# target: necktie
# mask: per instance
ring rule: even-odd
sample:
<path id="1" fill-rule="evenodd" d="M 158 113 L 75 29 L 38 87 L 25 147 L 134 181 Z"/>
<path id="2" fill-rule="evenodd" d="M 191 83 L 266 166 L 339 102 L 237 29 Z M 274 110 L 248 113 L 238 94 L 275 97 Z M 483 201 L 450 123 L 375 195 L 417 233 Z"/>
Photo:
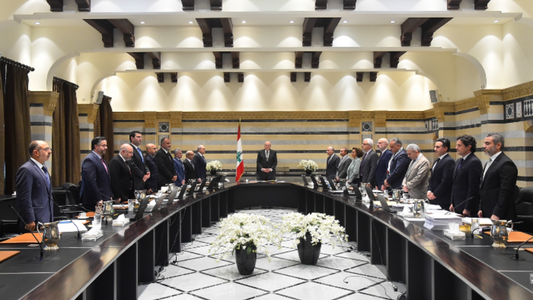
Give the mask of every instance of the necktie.
<path id="1" fill-rule="evenodd" d="M 269 151 L 266 151 L 266 159 L 268 162 L 269 156 Z"/>
<path id="2" fill-rule="evenodd" d="M 492 158 L 489 158 L 489 160 L 486 164 L 484 169 L 483 178 L 484 180 L 487 171 L 490 167 L 492 163 Z"/>
<path id="3" fill-rule="evenodd" d="M 173 161 L 171 154 L 167 152 L 168 157 L 171 162 Z"/>
<path id="4" fill-rule="evenodd" d="M 438 158 L 434 163 L 432 168 L 432 172 L 433 171 L 435 167 L 440 160 L 440 158 Z"/>
<path id="5" fill-rule="evenodd" d="M 459 170 L 461 166 L 463 161 L 464 161 L 464 159 L 460 159 L 459 164 L 458 162 L 457 170 Z"/>
<path id="6" fill-rule="evenodd" d="M 46 166 L 43 165 L 42 169 L 46 176 L 45 175 L 47 183 L 47 187 L 50 188 L 50 177 L 47 169 Z"/>
<path id="7" fill-rule="evenodd" d="M 137 150 L 140 156 L 143 163 L 144 163 L 144 158 L 142 154 L 142 152 L 140 148 L 137 148 Z"/>
<path id="8" fill-rule="evenodd" d="M 102 156 L 101 161 L 106 171 L 106 173 L 108 173 L 108 169 L 103 158 Z"/>
<path id="9" fill-rule="evenodd" d="M 368 152 L 366 152 L 363 157 L 361 162 L 360 169 L 362 169 L 366 161 L 365 162 L 366 154 L 367 156 Z"/>
<path id="10" fill-rule="evenodd" d="M 205 164 L 206 162 L 206 160 L 204 156 L 202 154 L 201 156 L 203 160 Z"/>

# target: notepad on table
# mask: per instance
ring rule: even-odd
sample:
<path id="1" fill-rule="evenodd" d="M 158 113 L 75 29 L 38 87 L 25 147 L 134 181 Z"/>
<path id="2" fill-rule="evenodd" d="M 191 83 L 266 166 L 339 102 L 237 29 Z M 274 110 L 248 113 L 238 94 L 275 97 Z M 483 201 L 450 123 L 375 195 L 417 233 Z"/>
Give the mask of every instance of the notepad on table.
<path id="1" fill-rule="evenodd" d="M 509 233 L 508 236 L 507 242 L 510 243 L 521 243 L 526 241 L 532 237 L 532 236 L 523 232 L 517 231 L 513 231 Z M 533 240 L 530 241 L 533 242 Z"/>
<path id="2" fill-rule="evenodd" d="M 37 243 L 35 236 L 40 242 L 42 239 L 42 234 L 36 233 L 34 233 L 35 237 L 34 236 L 30 233 L 25 233 L 20 235 L 2 242 L 0 242 L 0 244 L 30 244 Z"/>
<path id="3" fill-rule="evenodd" d="M 0 251 L 0 262 L 2 262 L 20 253 L 20 251 Z"/>

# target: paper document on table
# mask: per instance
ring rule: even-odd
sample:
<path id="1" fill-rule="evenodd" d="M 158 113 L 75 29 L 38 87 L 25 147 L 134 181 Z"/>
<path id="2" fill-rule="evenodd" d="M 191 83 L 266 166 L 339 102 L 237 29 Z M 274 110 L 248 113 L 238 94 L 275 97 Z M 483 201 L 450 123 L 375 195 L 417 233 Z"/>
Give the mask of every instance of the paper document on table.
<path id="1" fill-rule="evenodd" d="M 479 225 L 482 226 L 491 226 L 492 224 L 492 222 L 490 218 L 474 218 L 464 217 L 466 218 L 462 218 L 462 222 L 466 224 L 470 224 L 472 223 L 472 219 L 478 219 L 479 221 Z"/>
<path id="2" fill-rule="evenodd" d="M 83 220 L 72 220 L 72 222 L 69 220 L 65 220 L 67 221 L 62 221 L 58 224 L 58 228 L 61 233 L 68 232 L 78 232 L 78 228 L 80 232 L 84 232 L 88 230 L 87 229 L 86 226 L 82 225 L 86 222 Z M 72 223 L 74 221 L 75 225 Z"/>

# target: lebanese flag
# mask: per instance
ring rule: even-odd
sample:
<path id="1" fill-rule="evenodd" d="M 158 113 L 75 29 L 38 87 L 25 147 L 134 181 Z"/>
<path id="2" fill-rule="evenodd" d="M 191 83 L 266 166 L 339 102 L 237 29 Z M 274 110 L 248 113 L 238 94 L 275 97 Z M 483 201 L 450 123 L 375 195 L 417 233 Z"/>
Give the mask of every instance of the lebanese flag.
<path id="1" fill-rule="evenodd" d="M 243 155 L 241 139 L 241 121 L 239 120 L 238 131 L 237 140 L 237 144 L 236 165 L 236 182 L 239 182 L 244 172 L 244 168 Z"/>

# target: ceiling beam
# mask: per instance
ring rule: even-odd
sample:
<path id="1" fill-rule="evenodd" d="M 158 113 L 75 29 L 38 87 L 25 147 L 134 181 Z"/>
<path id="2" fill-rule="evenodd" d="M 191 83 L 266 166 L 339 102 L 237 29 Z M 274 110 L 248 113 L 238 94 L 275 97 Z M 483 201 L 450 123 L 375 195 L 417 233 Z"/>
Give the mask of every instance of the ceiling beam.
<path id="1" fill-rule="evenodd" d="M 231 18 L 220 18 L 220 22 L 221 22 L 224 34 L 224 37 L 225 47 L 233 47 L 233 26 Z"/>
<path id="2" fill-rule="evenodd" d="M 112 24 L 122 32 L 126 48 L 127 47 L 134 47 L 135 45 L 135 36 L 134 32 L 135 28 L 133 24 L 127 19 L 109 19 L 109 22 Z"/>
<path id="3" fill-rule="evenodd" d="M 213 41 L 211 27 L 209 24 L 208 19 L 200 19 L 196 18 L 197 22 L 202 32 L 202 35 L 204 47 L 212 47 L 212 43 Z"/>
<path id="4" fill-rule="evenodd" d="M 334 32 L 341 18 L 328 18 L 328 19 L 324 25 L 324 29 L 323 46 L 326 46 L 331 47 L 333 42 Z"/>
<path id="5" fill-rule="evenodd" d="M 302 43 L 304 47 L 306 47 L 311 46 L 312 38 L 312 31 L 317 21 L 317 18 L 305 18 L 303 25 L 303 30 Z"/>
<path id="6" fill-rule="evenodd" d="M 78 11 L 81 12 L 90 12 L 91 10 L 91 0 L 75 0 L 76 3 L 78 7 Z"/>
<path id="7" fill-rule="evenodd" d="M 237 73 L 238 81 L 239 83 L 243 83 L 244 81 L 244 74 L 242 72 L 238 72 L 240 73 Z"/>
<path id="8" fill-rule="evenodd" d="M 456 10 L 460 9 L 460 2 L 461 4 L 462 0 L 447 0 L 447 9 L 450 10 Z"/>
<path id="9" fill-rule="evenodd" d="M 431 44 L 433 37 L 434 32 L 436 31 L 451 20 L 453 18 L 431 18 L 422 25 L 422 32 L 421 45 L 424 46 L 431 46 Z"/>
<path id="10" fill-rule="evenodd" d="M 428 18 L 408 18 L 401 26 L 401 45 L 404 46 L 410 46 L 411 44 L 412 37 L 412 33 L 428 20 Z"/>
<path id="11" fill-rule="evenodd" d="M 370 72 L 370 82 L 376 82 L 377 76 L 377 72 Z"/>
<path id="12" fill-rule="evenodd" d="M 327 9 L 328 0 L 316 0 L 315 3 L 315 10 L 318 10 Z"/>
<path id="13" fill-rule="evenodd" d="M 108 20 L 104 19 L 85 19 L 83 20 L 99 32 L 102 36 L 102 40 L 105 48 L 112 48 L 114 45 L 114 38 L 113 31 L 114 27 Z"/>
<path id="14" fill-rule="evenodd" d="M 231 18 L 196 18 L 197 22 L 202 32 L 204 47 L 212 47 L 213 43 L 212 28 L 223 28 L 225 47 L 233 47 L 233 26 Z"/>
<path id="15" fill-rule="evenodd" d="M 171 77 L 171 82 L 176 83 L 178 82 L 178 73 L 176 72 L 172 72 L 170 73 Z"/>
<path id="16" fill-rule="evenodd" d="M 304 52 L 295 52 L 295 68 L 302 68 L 303 62 L 303 56 Z"/>
<path id="17" fill-rule="evenodd" d="M 216 69 L 222 69 L 223 65 L 223 56 L 224 52 L 213 52 L 213 54 L 215 58 L 215 63 Z"/>
<path id="18" fill-rule="evenodd" d="M 357 0 L 343 0 L 343 9 L 346 10 L 355 10 L 356 6 L 356 4 Z"/>
<path id="19" fill-rule="evenodd" d="M 315 52 L 311 52 L 312 54 L 312 58 L 311 67 L 314 68 L 319 68 L 319 63 L 320 57 L 322 53 L 321 51 L 317 51 Z"/>
<path id="20" fill-rule="evenodd" d="M 63 0 L 47 0 L 47 2 L 50 6 L 50 11 L 53 12 L 62 12 L 63 10 Z"/>
<path id="21" fill-rule="evenodd" d="M 363 80 L 364 72 L 356 72 L 356 81 L 358 82 L 362 82 Z"/>
<path id="22" fill-rule="evenodd" d="M 391 51 L 393 52 L 389 52 L 390 56 L 390 68 L 397 68 L 399 63 L 399 60 L 402 55 L 406 53 L 405 51 L 399 52 Z"/>
<path id="23" fill-rule="evenodd" d="M 382 60 L 385 55 L 389 53 L 387 52 L 383 52 L 375 51 L 373 52 L 374 56 L 374 59 L 373 64 L 374 64 L 374 68 L 381 68 L 382 64 Z"/>
<path id="24" fill-rule="evenodd" d="M 304 72 L 304 82 L 310 82 L 311 76 L 311 72 Z"/>
<path id="25" fill-rule="evenodd" d="M 152 63 L 153 69 L 161 69 L 161 62 L 160 58 L 161 56 L 161 52 L 147 52 L 146 54 L 152 59 Z"/>
<path id="26" fill-rule="evenodd" d="M 222 0 L 210 0 L 210 6 L 211 10 L 222 10 Z"/>
<path id="27" fill-rule="evenodd" d="M 312 33 L 314 28 L 319 27 L 324 28 L 323 42 L 323 46 L 332 46 L 334 32 L 341 18 L 305 18 L 303 25 L 302 44 L 305 48 L 311 46 L 312 42 Z"/>
<path id="28" fill-rule="evenodd" d="M 160 83 L 164 83 L 164 73 L 162 72 L 157 72 L 154 74 L 156 74 L 158 82 Z"/>
<path id="29" fill-rule="evenodd" d="M 297 80 L 297 72 L 290 72 L 290 81 L 292 82 L 296 82 Z"/>
<path id="30" fill-rule="evenodd" d="M 127 52 L 129 55 L 133 57 L 135 61 L 136 67 L 138 70 L 143 69 L 144 69 L 144 52 Z"/>
<path id="31" fill-rule="evenodd" d="M 194 10 L 194 6 L 195 2 L 194 0 L 181 0 L 182 4 L 182 9 L 185 11 L 190 11 Z"/>
<path id="32" fill-rule="evenodd" d="M 230 72 L 224 72 L 224 74 L 223 72 L 224 82 L 228 83 L 228 81 L 229 83 L 231 79 L 230 75 Z"/>
<path id="33" fill-rule="evenodd" d="M 486 10 L 488 7 L 488 2 L 489 4 L 490 0 L 474 0 L 474 6 L 475 10 Z"/>
<path id="34" fill-rule="evenodd" d="M 232 67 L 235 69 L 239 69 L 240 67 L 240 54 L 237 50 L 237 52 L 231 52 L 232 60 Z"/>

